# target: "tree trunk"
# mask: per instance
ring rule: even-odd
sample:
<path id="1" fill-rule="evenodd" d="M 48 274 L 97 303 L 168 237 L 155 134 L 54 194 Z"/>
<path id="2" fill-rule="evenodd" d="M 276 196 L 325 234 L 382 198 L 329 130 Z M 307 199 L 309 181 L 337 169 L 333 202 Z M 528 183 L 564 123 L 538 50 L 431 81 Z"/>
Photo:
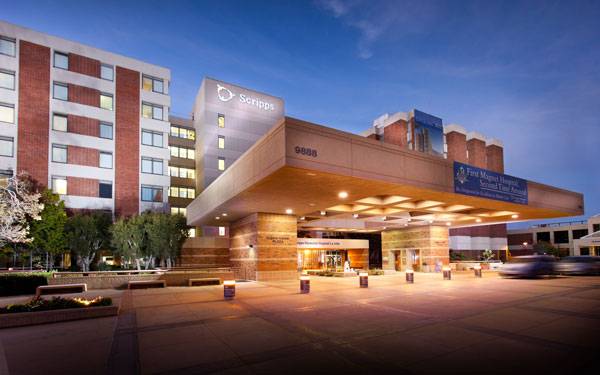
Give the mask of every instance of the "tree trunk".
<path id="1" fill-rule="evenodd" d="M 136 263 L 136 267 L 138 271 L 141 271 L 141 268 L 140 259 L 138 258 L 135 259 Z"/>

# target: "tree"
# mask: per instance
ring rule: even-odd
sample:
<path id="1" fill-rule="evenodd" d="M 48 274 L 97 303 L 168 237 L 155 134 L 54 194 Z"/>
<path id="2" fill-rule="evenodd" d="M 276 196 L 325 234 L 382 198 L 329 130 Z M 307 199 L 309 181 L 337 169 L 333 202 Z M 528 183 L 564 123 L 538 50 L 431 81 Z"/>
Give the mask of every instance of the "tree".
<path id="1" fill-rule="evenodd" d="M 148 245 L 149 253 L 160 258 L 165 262 L 169 269 L 180 254 L 182 246 L 189 235 L 185 217 L 179 214 L 173 215 L 162 213 L 153 213 L 148 216 L 146 223 L 146 230 L 148 237 Z"/>
<path id="2" fill-rule="evenodd" d="M 0 184 L 0 247 L 10 243 L 16 244 L 21 243 L 30 243 L 32 240 L 29 236 L 31 221 L 40 219 L 40 213 L 44 207 L 40 202 L 40 194 L 36 192 L 31 182 L 26 174 L 21 175 L 9 178 L 6 184 Z"/>
<path id="3" fill-rule="evenodd" d="M 535 243 L 533 246 L 535 252 L 543 254 L 547 254 L 552 255 L 556 257 L 560 257 L 560 250 L 551 244 L 551 243 L 543 241 L 542 241 Z"/>
<path id="4" fill-rule="evenodd" d="M 89 271 L 90 265 L 93 261 L 98 251 L 104 246 L 108 246 L 110 242 L 109 232 L 112 220 L 110 214 L 99 212 L 92 212 L 84 214 L 77 214 L 69 218 L 66 225 L 67 233 L 67 242 L 70 250 L 76 254 L 78 263 L 84 272 Z"/>
<path id="5" fill-rule="evenodd" d="M 31 225 L 30 236 L 32 240 L 30 244 L 31 248 L 44 251 L 51 256 L 52 261 L 47 264 L 47 268 L 51 269 L 53 262 L 55 256 L 64 252 L 67 244 L 65 230 L 65 226 L 67 219 L 64 202 L 59 197 L 50 190 L 47 189 L 42 192 L 41 198 L 44 208 L 40 214 L 41 220 L 32 221 Z"/>
<path id="6" fill-rule="evenodd" d="M 111 229 L 111 243 L 115 250 L 114 252 L 130 262 L 135 262 L 137 270 L 141 270 L 141 265 L 140 260 L 144 259 L 144 253 L 146 245 L 146 234 L 142 219 L 138 215 L 130 218 L 121 218 L 115 222 Z"/>

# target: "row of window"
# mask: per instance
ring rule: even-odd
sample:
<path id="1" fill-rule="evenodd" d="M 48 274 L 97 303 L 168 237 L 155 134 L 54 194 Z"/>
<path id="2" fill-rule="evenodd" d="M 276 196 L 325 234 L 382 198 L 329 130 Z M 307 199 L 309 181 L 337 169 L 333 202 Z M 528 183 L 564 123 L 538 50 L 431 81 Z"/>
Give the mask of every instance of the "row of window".
<path id="1" fill-rule="evenodd" d="M 56 144 L 52 144 L 52 162 L 61 163 L 68 163 L 68 146 L 64 145 Z M 98 164 L 100 168 L 111 169 L 113 168 L 113 154 L 110 152 L 101 151 L 99 154 L 99 160 Z"/>
<path id="2" fill-rule="evenodd" d="M 171 156 L 181 158 L 194 159 L 194 149 L 187 148 L 175 146 L 169 146 Z"/>
<path id="3" fill-rule="evenodd" d="M 53 98 L 58 100 L 69 101 L 69 85 L 65 83 L 53 82 Z M 109 93 L 100 93 L 100 108 L 113 111 L 113 95 Z"/>
<path id="4" fill-rule="evenodd" d="M 218 114 L 217 119 L 217 123 L 218 127 L 223 128 L 225 127 L 225 115 L 223 114 Z M 225 169 L 225 158 L 223 157 L 218 157 L 218 166 L 217 166 L 219 171 L 224 171 Z M 220 135 L 218 135 L 218 148 L 220 149 L 224 149 L 225 147 L 225 137 Z"/>
<path id="5" fill-rule="evenodd" d="M 170 136 L 186 139 L 195 140 L 195 131 L 191 129 L 184 128 L 172 125 L 170 131 Z"/>
<path id="6" fill-rule="evenodd" d="M 169 189 L 169 197 L 190 198 L 195 198 L 195 189 L 193 188 L 181 187 L 171 186 Z"/>
<path id="7" fill-rule="evenodd" d="M 69 70 L 69 54 L 55 51 L 53 61 L 54 61 L 53 66 L 60 69 Z M 114 81 L 114 66 L 106 64 L 101 64 L 100 71 L 100 78 L 105 80 Z"/>
<path id="8" fill-rule="evenodd" d="M 186 178 L 193 179 L 195 178 L 195 171 L 194 169 L 186 168 L 181 167 L 169 166 L 169 175 L 172 177 Z"/>
<path id="9" fill-rule="evenodd" d="M 15 90 L 15 73 L 14 71 L 4 70 L 5 69 L 0 69 L 0 88 L 8 89 L 11 90 Z"/>
<path id="10" fill-rule="evenodd" d="M 14 138 L 10 137 L 1 137 L 0 135 L 0 156 L 14 157 Z"/>
<path id="11" fill-rule="evenodd" d="M 53 192 L 57 194 L 64 195 L 68 194 L 68 183 L 66 177 L 52 176 L 52 188 Z M 108 181 L 100 181 L 99 186 L 98 197 L 103 198 L 112 198 L 112 182 Z"/>
<path id="12" fill-rule="evenodd" d="M 68 116 L 64 114 L 58 113 L 53 113 L 52 122 L 52 129 L 57 131 L 68 132 Z M 99 137 L 107 139 L 113 139 L 113 124 L 105 122 L 99 122 Z"/>

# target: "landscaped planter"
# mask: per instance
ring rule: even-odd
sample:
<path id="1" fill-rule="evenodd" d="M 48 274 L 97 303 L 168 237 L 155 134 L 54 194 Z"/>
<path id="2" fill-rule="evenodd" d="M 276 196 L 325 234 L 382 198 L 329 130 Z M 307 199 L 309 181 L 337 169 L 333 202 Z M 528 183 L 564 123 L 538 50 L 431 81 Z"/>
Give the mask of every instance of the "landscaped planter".
<path id="1" fill-rule="evenodd" d="M 0 314 L 0 328 L 7 328 L 43 324 L 94 318 L 113 316 L 118 315 L 119 310 L 119 306 L 113 305 L 111 306 L 102 306 L 64 309 L 33 312 L 12 313 L 6 314 Z"/>

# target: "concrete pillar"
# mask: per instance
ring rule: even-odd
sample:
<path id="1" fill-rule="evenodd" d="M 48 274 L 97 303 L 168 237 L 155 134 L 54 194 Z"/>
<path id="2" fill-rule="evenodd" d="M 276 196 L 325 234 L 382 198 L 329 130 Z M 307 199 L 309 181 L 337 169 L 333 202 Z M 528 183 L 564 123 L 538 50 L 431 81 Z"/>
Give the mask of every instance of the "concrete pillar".
<path id="1" fill-rule="evenodd" d="M 451 124 L 444 127 L 444 132 L 446 136 L 447 152 L 447 159 L 463 163 L 468 163 L 467 154 L 467 139 L 466 141 L 467 132 L 461 125 Z"/>
<path id="2" fill-rule="evenodd" d="M 383 266 L 383 270 L 394 270 L 394 262 L 395 258 L 394 253 L 403 250 L 419 250 L 419 264 L 423 270 L 423 265 L 427 265 L 433 271 L 437 262 L 446 265 L 449 263 L 449 253 L 448 230 L 447 226 L 413 226 L 400 229 L 391 230 L 382 232 L 382 244 Z"/>
<path id="3" fill-rule="evenodd" d="M 503 147 L 502 142 L 496 139 L 490 139 L 486 141 L 486 157 L 487 169 L 499 173 L 504 173 Z"/>
<path id="4" fill-rule="evenodd" d="M 261 213 L 255 213 L 235 222 L 230 225 L 230 261 L 237 278 L 260 281 L 293 279 L 297 278 L 297 220 L 295 216 L 288 215 Z"/>
<path id="5" fill-rule="evenodd" d="M 401 119 L 390 124 L 385 126 L 383 130 L 383 142 L 400 146 L 406 149 L 407 145 L 407 140 L 408 124 L 406 120 Z"/>
<path id="6" fill-rule="evenodd" d="M 475 132 L 469 132 L 467 135 L 467 141 L 468 163 L 473 166 L 480 168 L 487 168 L 486 145 L 486 141 L 484 136 L 479 133 Z"/>

